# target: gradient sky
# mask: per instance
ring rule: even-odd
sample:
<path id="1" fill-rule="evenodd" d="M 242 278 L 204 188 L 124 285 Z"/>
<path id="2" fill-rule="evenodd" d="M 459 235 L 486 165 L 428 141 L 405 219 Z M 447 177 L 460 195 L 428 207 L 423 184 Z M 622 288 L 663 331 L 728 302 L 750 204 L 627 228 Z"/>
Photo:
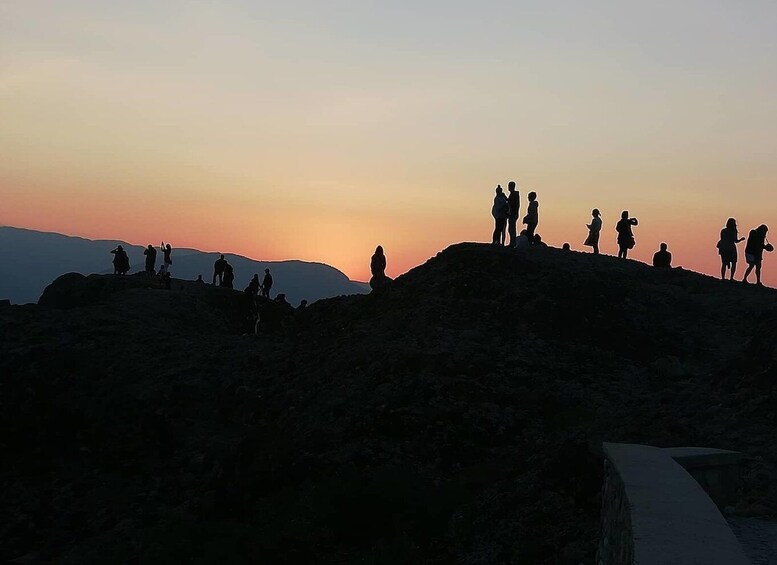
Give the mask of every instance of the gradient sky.
<path id="1" fill-rule="evenodd" d="M 257 1 L 0 1 L 0 223 L 96 238 L 117 238 L 140 244 L 170 241 L 175 245 L 234 252 L 260 259 L 296 258 L 330 263 L 356 279 L 369 279 L 369 258 L 377 243 L 386 247 L 390 275 L 396 276 L 454 242 L 490 240 L 493 187 L 515 179 L 523 196 L 531 189 L 539 193 L 541 221 L 538 231 L 554 246 L 566 241 L 581 250 L 592 206 L 604 215 L 603 252 L 615 253 L 614 223 L 624 208 L 640 219 L 634 258 L 648 261 L 660 241 L 667 241 L 678 265 L 710 273 L 720 270 L 715 243 L 727 217 L 736 216 L 743 233 L 761 223 L 771 224 L 777 242 L 777 9 L 775 1 L 424 1 L 317 0 Z M 765 282 L 777 286 L 777 253 L 764 259 Z"/>

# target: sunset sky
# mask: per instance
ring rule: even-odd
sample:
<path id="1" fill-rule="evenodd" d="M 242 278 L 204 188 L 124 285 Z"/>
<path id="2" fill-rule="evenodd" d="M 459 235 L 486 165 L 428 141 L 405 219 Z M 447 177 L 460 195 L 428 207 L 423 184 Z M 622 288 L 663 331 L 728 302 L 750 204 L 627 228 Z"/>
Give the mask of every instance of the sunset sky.
<path id="1" fill-rule="evenodd" d="M 493 227 L 490 212 L 494 186 L 516 179 L 524 202 L 529 189 L 540 194 L 540 232 L 548 243 L 582 249 L 592 206 L 604 212 L 603 252 L 616 253 L 614 223 L 625 208 L 640 220 L 634 259 L 648 260 L 664 240 L 681 266 L 713 274 L 720 270 L 715 242 L 728 216 L 737 217 L 743 235 L 762 222 L 770 225 L 777 244 L 777 5 L 773 0 L 729 1 L 379 1 L 370 0 L 204 1 L 2 0 L 0 14 L 0 224 L 143 244 L 169 240 L 175 245 L 233 252 L 259 259 L 301 259 L 327 262 L 359 280 L 369 279 L 369 257 L 378 243 L 385 247 L 391 276 L 400 274 L 456 241 L 489 241 Z M 764 282 L 777 286 L 777 253 L 764 258 Z M 745 269 L 741 246 L 739 274 Z"/>

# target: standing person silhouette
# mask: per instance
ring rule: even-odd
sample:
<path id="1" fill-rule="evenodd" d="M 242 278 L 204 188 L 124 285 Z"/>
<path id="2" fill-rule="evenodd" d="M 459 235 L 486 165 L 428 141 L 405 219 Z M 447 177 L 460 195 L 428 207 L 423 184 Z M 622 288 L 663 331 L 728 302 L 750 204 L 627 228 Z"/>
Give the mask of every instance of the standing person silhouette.
<path id="1" fill-rule="evenodd" d="M 113 264 L 114 266 L 114 275 L 125 275 L 129 270 L 129 261 L 128 256 L 122 245 L 118 245 L 116 249 L 112 250 L 110 253 L 114 254 Z"/>
<path id="2" fill-rule="evenodd" d="M 653 266 L 657 268 L 667 269 L 671 269 L 672 254 L 668 250 L 668 245 L 665 243 L 660 243 L 660 250 L 654 254 L 653 261 Z"/>
<path id="3" fill-rule="evenodd" d="M 269 268 L 265 269 L 265 273 L 262 284 L 261 293 L 263 297 L 268 298 L 270 297 L 270 292 L 273 285 L 273 279 L 270 273 Z"/>
<path id="4" fill-rule="evenodd" d="M 217 278 L 219 286 L 221 286 L 225 269 L 227 262 L 223 253 L 214 263 L 214 268 L 213 281 L 212 283 L 215 287 Z"/>
<path id="5" fill-rule="evenodd" d="M 157 251 L 150 243 L 144 251 L 145 259 L 145 270 L 150 276 L 154 276 L 156 273 L 156 261 Z"/>
<path id="6" fill-rule="evenodd" d="M 532 191 L 528 195 L 528 208 L 526 216 L 523 218 L 523 222 L 526 226 L 526 230 L 528 239 L 533 245 L 534 238 L 534 234 L 538 224 L 538 209 L 539 205 L 537 201 L 537 193 Z"/>
<path id="7" fill-rule="evenodd" d="M 721 279 L 725 279 L 726 275 L 726 270 L 730 269 L 730 280 L 734 280 L 738 258 L 737 244 L 745 240 L 745 237 L 739 237 L 737 224 L 735 218 L 728 218 L 726 225 L 720 232 L 720 239 L 717 245 L 718 251 L 721 258 Z"/>
<path id="8" fill-rule="evenodd" d="M 593 247 L 593 254 L 599 254 L 599 242 L 602 225 L 602 220 L 600 216 L 600 211 L 597 209 L 592 209 L 592 219 L 591 224 L 588 224 L 589 234 L 584 243 L 584 245 Z"/>
<path id="9" fill-rule="evenodd" d="M 616 226 L 616 230 L 618 234 L 617 241 L 619 249 L 618 257 L 626 259 L 628 254 L 628 250 L 633 249 L 635 245 L 635 240 L 632 227 L 638 225 L 638 220 L 635 218 L 629 218 L 629 211 L 623 211 L 621 217 Z"/>
<path id="10" fill-rule="evenodd" d="M 160 248 L 163 254 L 163 264 L 161 268 L 160 267 L 160 272 L 169 272 L 170 267 L 172 264 L 172 249 L 169 243 L 166 245 L 162 240 Z"/>
<path id="11" fill-rule="evenodd" d="M 508 246 L 512 248 L 515 247 L 517 239 L 517 227 L 516 227 L 520 209 L 520 194 L 516 189 L 516 184 L 513 180 L 508 183 L 508 197 L 507 197 L 509 206 L 508 227 L 509 241 Z"/>
<path id="12" fill-rule="evenodd" d="M 219 286 L 231 289 L 235 288 L 234 287 L 234 272 L 233 268 L 229 263 L 225 261 L 222 281 Z"/>
<path id="13" fill-rule="evenodd" d="M 495 227 L 492 238 L 492 245 L 504 245 L 506 227 L 508 218 L 510 211 L 508 200 L 504 194 L 501 185 L 498 185 L 495 190 L 495 195 L 492 210 L 492 215 L 495 221 Z"/>
<path id="14" fill-rule="evenodd" d="M 762 224 L 757 228 L 750 231 L 746 244 L 745 255 L 748 267 L 743 278 L 743 283 L 749 283 L 748 278 L 753 269 L 755 269 L 756 275 L 756 284 L 762 287 L 761 278 L 761 269 L 764 250 L 771 252 L 775 248 L 765 240 L 768 232 L 768 227 Z"/>

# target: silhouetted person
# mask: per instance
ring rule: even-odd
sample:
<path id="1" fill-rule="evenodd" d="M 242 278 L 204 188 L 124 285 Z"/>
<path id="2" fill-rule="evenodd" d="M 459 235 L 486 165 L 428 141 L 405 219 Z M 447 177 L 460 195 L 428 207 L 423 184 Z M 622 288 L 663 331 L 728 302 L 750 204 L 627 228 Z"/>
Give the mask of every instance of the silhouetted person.
<path id="1" fill-rule="evenodd" d="M 308 304 L 308 301 L 304 299 L 300 302 L 300 304 L 297 310 L 302 310 L 306 308 Z"/>
<path id="2" fill-rule="evenodd" d="M 493 245 L 504 245 L 507 221 L 510 211 L 509 203 L 507 198 L 504 194 L 501 185 L 498 185 L 495 190 L 495 195 L 492 210 L 492 215 L 495 221 L 495 227 L 492 238 Z"/>
<path id="3" fill-rule="evenodd" d="M 252 296 L 257 296 L 260 290 L 261 285 L 260 283 L 258 274 L 255 274 L 249 283 L 245 290 L 245 292 Z"/>
<path id="4" fill-rule="evenodd" d="M 543 242 L 541 237 L 540 234 L 534 234 L 534 235 L 531 241 L 532 246 L 547 247 L 547 244 Z"/>
<path id="5" fill-rule="evenodd" d="M 660 243 L 660 250 L 654 254 L 653 261 L 653 266 L 657 268 L 671 268 L 672 254 L 668 250 L 668 245 L 665 243 Z"/>
<path id="6" fill-rule="evenodd" d="M 618 256 L 620 258 L 627 258 L 628 250 L 633 249 L 635 245 L 635 240 L 632 227 L 638 225 L 638 220 L 635 218 L 629 218 L 629 211 L 623 211 L 620 219 L 616 225 L 616 230 L 618 234 L 617 241 L 619 249 Z"/>
<path id="7" fill-rule="evenodd" d="M 145 259 L 145 270 L 150 276 L 154 276 L 156 273 L 156 260 L 157 252 L 155 248 L 154 248 L 150 243 L 144 251 Z"/>
<path id="8" fill-rule="evenodd" d="M 523 222 L 526 226 L 526 230 L 529 241 L 533 244 L 535 231 L 538 224 L 538 209 L 539 205 L 537 201 L 537 196 L 536 192 L 530 192 L 528 195 L 528 208 L 526 216 L 523 218 Z"/>
<path id="9" fill-rule="evenodd" d="M 509 242 L 508 243 L 509 247 L 515 247 L 517 236 L 517 224 L 520 208 L 520 195 L 516 188 L 516 184 L 513 180 L 508 183 L 508 197 L 507 197 L 509 206 L 508 225 Z"/>
<path id="10" fill-rule="evenodd" d="M 286 296 L 284 293 L 280 293 L 275 297 L 275 302 L 282 305 L 290 306 L 289 302 L 286 300 Z"/>
<path id="11" fill-rule="evenodd" d="M 220 286 L 227 288 L 233 289 L 234 281 L 234 271 L 232 266 L 227 262 L 225 262 L 223 273 L 223 278 Z"/>
<path id="12" fill-rule="evenodd" d="M 170 290 L 172 281 L 171 275 L 169 271 L 160 271 L 160 276 L 163 283 L 165 289 Z"/>
<path id="13" fill-rule="evenodd" d="M 161 241 L 161 246 L 160 248 L 163 254 L 163 263 L 160 269 L 161 272 L 169 272 L 170 267 L 172 264 L 172 249 L 170 244 L 165 245 L 165 243 Z"/>
<path id="14" fill-rule="evenodd" d="M 370 261 L 371 278 L 369 282 L 370 287 L 374 290 L 376 290 L 386 285 L 386 284 L 392 280 L 386 276 L 385 271 L 387 265 L 387 261 L 382 246 L 378 245 Z"/>
<path id="15" fill-rule="evenodd" d="M 116 249 L 112 250 L 110 253 L 114 254 L 113 262 L 115 275 L 126 275 L 130 268 L 128 255 L 121 245 L 118 245 Z"/>
<path id="16" fill-rule="evenodd" d="M 571 246 L 569 243 L 565 242 L 562 246 L 562 250 L 566 251 L 570 251 L 571 250 Z"/>
<path id="17" fill-rule="evenodd" d="M 516 242 L 514 248 L 517 249 L 525 249 L 531 246 L 531 242 L 529 239 L 527 230 L 525 229 L 520 232 L 518 237 L 516 238 Z"/>
<path id="18" fill-rule="evenodd" d="M 223 254 L 215 261 L 214 266 L 213 285 L 216 285 L 217 278 L 219 282 L 219 286 L 221 286 L 223 281 L 223 277 L 226 265 L 228 264 L 226 260 Z"/>
<path id="19" fill-rule="evenodd" d="M 738 258 L 737 244 L 745 240 L 745 237 L 739 237 L 737 224 L 735 218 L 728 218 L 726 225 L 720 232 L 720 239 L 717 245 L 718 251 L 721 258 L 721 279 L 725 279 L 727 269 L 730 269 L 730 280 L 734 280 Z"/>
<path id="20" fill-rule="evenodd" d="M 199 274 L 198 277 L 195 282 L 200 284 L 204 284 L 204 281 L 201 274 Z"/>
<path id="21" fill-rule="evenodd" d="M 750 231 L 746 244 L 745 255 L 748 267 L 743 278 L 743 282 L 747 283 L 749 275 L 754 268 L 756 272 L 756 284 L 761 285 L 761 269 L 764 250 L 771 252 L 775 248 L 765 240 L 768 232 L 768 226 L 762 225 Z"/>
<path id="22" fill-rule="evenodd" d="M 265 274 L 262 282 L 261 291 L 263 297 L 269 298 L 270 294 L 273 284 L 273 279 L 268 268 L 265 270 Z"/>
<path id="23" fill-rule="evenodd" d="M 597 209 L 592 209 L 592 219 L 591 224 L 588 224 L 589 234 L 584 243 L 584 245 L 593 247 L 593 254 L 599 254 L 599 241 L 602 225 L 602 221 L 600 215 L 600 211 Z"/>

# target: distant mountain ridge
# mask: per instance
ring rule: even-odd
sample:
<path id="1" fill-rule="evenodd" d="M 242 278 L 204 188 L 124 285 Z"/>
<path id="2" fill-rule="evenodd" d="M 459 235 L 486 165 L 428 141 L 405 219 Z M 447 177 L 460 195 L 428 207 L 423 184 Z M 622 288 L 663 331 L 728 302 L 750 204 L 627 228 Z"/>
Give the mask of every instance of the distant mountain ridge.
<path id="1" fill-rule="evenodd" d="M 131 273 L 144 270 L 143 247 L 118 240 L 92 240 L 80 237 L 0 225 L 0 299 L 10 299 L 12 303 L 36 302 L 47 285 L 59 276 L 68 272 L 77 272 L 87 275 L 93 273 L 109 273 L 113 271 L 111 250 L 120 244 L 126 249 L 130 259 Z M 269 268 L 274 278 L 273 294 L 284 293 L 294 306 L 302 299 L 313 301 L 334 296 L 365 293 L 370 290 L 367 284 L 350 280 L 344 273 L 326 264 L 296 260 L 276 261 L 258 261 L 240 255 L 223 253 L 235 270 L 235 289 L 244 289 L 255 272 L 262 275 L 265 268 Z M 187 248 L 174 248 L 172 274 L 177 278 L 195 280 L 200 273 L 207 283 L 211 281 L 214 263 L 219 254 Z M 159 251 L 157 258 L 157 266 L 161 263 L 162 255 Z"/>

